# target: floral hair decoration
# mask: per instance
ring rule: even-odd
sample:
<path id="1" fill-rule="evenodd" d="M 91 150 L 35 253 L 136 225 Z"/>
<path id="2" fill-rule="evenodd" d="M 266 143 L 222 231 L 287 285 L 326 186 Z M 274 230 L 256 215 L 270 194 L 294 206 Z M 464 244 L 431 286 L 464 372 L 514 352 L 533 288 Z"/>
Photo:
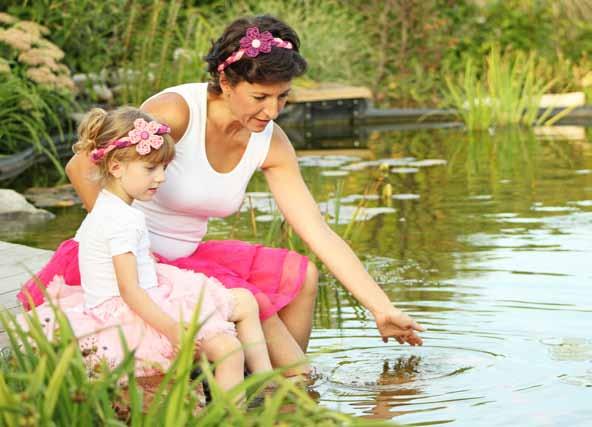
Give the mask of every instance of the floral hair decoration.
<path id="1" fill-rule="evenodd" d="M 282 40 L 281 38 L 275 37 L 268 30 L 260 33 L 258 27 L 251 27 L 246 30 L 246 35 L 240 39 L 240 48 L 229 56 L 225 61 L 218 65 L 217 72 L 221 72 L 226 68 L 233 63 L 239 61 L 245 54 L 249 57 L 253 58 L 258 56 L 261 53 L 270 53 L 273 46 L 291 50 L 293 47 L 291 42 Z"/>
<path id="2" fill-rule="evenodd" d="M 156 150 L 160 148 L 164 141 L 161 135 L 170 133 L 170 128 L 166 125 L 154 121 L 146 122 L 144 119 L 140 118 L 134 121 L 134 129 L 128 132 L 128 136 L 115 140 L 104 147 L 95 149 L 91 151 L 90 156 L 92 163 L 99 163 L 109 152 L 115 149 L 128 147 L 132 145 L 136 145 L 136 151 L 141 155 L 146 155 L 150 153 L 152 149 Z"/>

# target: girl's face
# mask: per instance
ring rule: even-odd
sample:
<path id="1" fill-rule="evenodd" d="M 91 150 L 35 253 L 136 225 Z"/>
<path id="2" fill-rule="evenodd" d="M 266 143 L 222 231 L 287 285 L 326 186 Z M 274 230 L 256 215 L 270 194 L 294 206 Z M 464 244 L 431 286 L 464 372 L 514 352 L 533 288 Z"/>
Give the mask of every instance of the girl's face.
<path id="1" fill-rule="evenodd" d="M 291 89 L 291 81 L 267 84 L 251 83 L 243 81 L 232 87 L 224 78 L 220 83 L 223 91 L 223 95 L 235 119 L 239 121 L 243 126 L 251 132 L 262 132 L 270 120 L 275 120 L 285 106 L 288 95 Z"/>
<path id="2" fill-rule="evenodd" d="M 124 162 L 112 161 L 109 170 L 114 179 L 107 185 L 108 189 L 113 192 L 129 204 L 136 200 L 146 201 L 151 200 L 159 187 L 165 180 L 166 164 L 155 164 L 140 160 Z"/>

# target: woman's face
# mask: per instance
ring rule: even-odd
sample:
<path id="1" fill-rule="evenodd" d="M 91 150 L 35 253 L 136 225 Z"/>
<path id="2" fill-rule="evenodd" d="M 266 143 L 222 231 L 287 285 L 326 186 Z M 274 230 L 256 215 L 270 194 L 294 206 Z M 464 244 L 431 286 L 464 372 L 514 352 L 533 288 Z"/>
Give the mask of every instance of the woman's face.
<path id="1" fill-rule="evenodd" d="M 223 94 L 234 117 L 246 128 L 252 132 L 262 132 L 270 120 L 275 120 L 284 107 L 286 103 L 288 95 L 291 89 L 291 81 L 266 84 L 250 83 L 243 81 L 234 86 L 227 84 L 221 84 Z"/>

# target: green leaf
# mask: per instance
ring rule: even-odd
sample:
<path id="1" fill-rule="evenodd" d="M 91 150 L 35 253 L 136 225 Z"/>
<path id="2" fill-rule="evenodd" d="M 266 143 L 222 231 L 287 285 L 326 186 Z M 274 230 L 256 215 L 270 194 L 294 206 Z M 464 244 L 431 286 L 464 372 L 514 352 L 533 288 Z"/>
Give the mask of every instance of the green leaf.
<path id="1" fill-rule="evenodd" d="M 55 408 L 61 388 L 64 383 L 70 363 L 77 349 L 77 343 L 71 342 L 62 354 L 58 364 L 49 382 L 43 407 L 43 413 L 47 418 L 51 418 Z"/>

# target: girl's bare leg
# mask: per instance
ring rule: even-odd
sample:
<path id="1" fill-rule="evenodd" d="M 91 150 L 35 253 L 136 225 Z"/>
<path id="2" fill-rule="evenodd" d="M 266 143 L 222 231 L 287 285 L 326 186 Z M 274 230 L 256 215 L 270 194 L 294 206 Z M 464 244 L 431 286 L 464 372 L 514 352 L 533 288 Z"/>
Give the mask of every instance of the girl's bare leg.
<path id="1" fill-rule="evenodd" d="M 251 292 L 245 289 L 236 288 L 231 290 L 235 301 L 235 307 L 230 320 L 236 324 L 238 338 L 242 344 L 247 366 L 250 372 L 255 373 L 272 371 L 272 366 L 260 320 L 258 304 Z"/>
<path id="2" fill-rule="evenodd" d="M 278 312 L 280 318 L 289 332 L 301 348 L 302 352 L 306 352 L 311 334 L 315 302 L 318 290 L 318 271 L 316 267 L 313 263 L 309 262 L 306 274 L 306 278 L 301 290 L 294 300 L 289 303 L 288 305 Z"/>
<path id="3" fill-rule="evenodd" d="M 217 363 L 215 370 L 215 378 L 218 385 L 224 390 L 228 390 L 240 383 L 244 380 L 244 354 L 243 354 L 240 341 L 236 337 L 226 334 L 219 334 L 206 341 L 201 344 L 201 350 L 211 362 Z M 239 397 L 239 400 L 243 397 Z"/>
<path id="4" fill-rule="evenodd" d="M 289 377 L 310 373 L 310 367 L 306 361 L 304 353 L 296 341 L 292 336 L 282 321 L 276 314 L 263 321 L 262 325 L 272 365 L 277 368 L 287 367 L 291 367 L 284 372 L 284 375 Z"/>

